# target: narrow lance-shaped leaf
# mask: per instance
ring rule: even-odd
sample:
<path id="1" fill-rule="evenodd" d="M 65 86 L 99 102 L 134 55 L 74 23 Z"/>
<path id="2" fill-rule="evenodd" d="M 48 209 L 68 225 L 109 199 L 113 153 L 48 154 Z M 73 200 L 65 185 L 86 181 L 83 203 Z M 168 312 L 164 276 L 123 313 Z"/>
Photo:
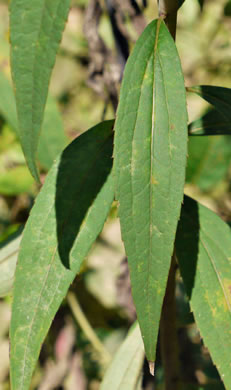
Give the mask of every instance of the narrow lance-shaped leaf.
<path id="1" fill-rule="evenodd" d="M 112 134 L 113 121 L 108 121 L 100 124 L 82 135 L 72 142 L 64 151 L 50 171 L 41 192 L 37 198 L 24 231 L 15 278 L 14 295 L 10 333 L 11 345 L 11 372 L 12 390 L 25 390 L 29 389 L 32 372 L 36 363 L 42 343 L 46 335 L 52 320 L 89 249 L 102 228 L 114 197 L 114 189 L 112 177 L 110 173 L 112 164 L 112 147 L 113 143 Z"/>
<path id="2" fill-rule="evenodd" d="M 195 86 L 186 88 L 188 92 L 192 92 L 198 94 L 198 95 L 209 103 L 213 105 L 226 119 L 231 120 L 231 89 L 229 88 L 205 85 L 200 85 L 202 86 Z"/>
<path id="3" fill-rule="evenodd" d="M 67 138 L 65 135 L 61 115 L 58 110 L 55 100 L 51 95 L 48 95 L 48 99 L 44 115 L 44 122 L 43 122 L 41 135 L 39 140 L 38 151 L 38 158 L 41 166 L 47 170 L 49 170 L 54 160 L 61 151 L 63 150 L 67 143 Z M 0 112 L 18 136 L 19 135 L 17 114 L 13 90 L 9 81 L 0 69 L 0 87 L 1 91 L 0 98 Z"/>
<path id="4" fill-rule="evenodd" d="M 39 181 L 38 171 L 36 165 L 36 155 L 40 131 L 41 128 L 51 72 L 55 62 L 55 58 L 67 17 L 70 5 L 70 0 L 29 0 L 12 0 L 10 4 L 10 14 L 11 64 L 13 80 L 15 88 L 16 101 L 19 123 L 19 134 L 23 150 L 30 170 L 35 179 Z"/>
<path id="5" fill-rule="evenodd" d="M 231 232 L 229 226 L 210 210 L 186 196 L 178 229 L 176 243 L 176 249 L 181 273 L 195 318 L 205 344 L 208 348 L 213 360 L 216 365 L 227 390 L 231 388 L 231 336 L 231 256 Z"/>
<path id="6" fill-rule="evenodd" d="M 214 109 L 215 108 L 211 109 L 200 118 L 196 120 L 191 123 L 190 124 L 188 128 L 189 134 L 191 136 L 205 136 L 212 135 L 210 136 L 219 135 L 231 135 L 231 121 L 227 119 L 221 114 L 216 110 Z"/>
<path id="7" fill-rule="evenodd" d="M 136 308 L 147 357 L 149 361 L 154 361 L 161 309 L 166 287 L 177 223 L 179 217 L 183 193 L 187 148 L 187 118 L 184 82 L 178 55 L 174 42 L 162 20 L 158 20 L 151 23 L 145 30 L 137 42 L 126 66 L 115 127 L 114 172 L 116 183 L 116 196 L 119 201 L 119 213 L 123 238 L 130 268 L 133 297 Z"/>
<path id="8" fill-rule="evenodd" d="M 143 342 L 141 337 L 139 325 L 136 323 L 129 332 L 129 333 L 125 340 L 122 344 L 117 352 L 104 377 L 101 385 L 99 390 L 136 390 L 139 382 L 139 378 L 141 373 L 142 366 L 144 359 L 144 353 Z"/>

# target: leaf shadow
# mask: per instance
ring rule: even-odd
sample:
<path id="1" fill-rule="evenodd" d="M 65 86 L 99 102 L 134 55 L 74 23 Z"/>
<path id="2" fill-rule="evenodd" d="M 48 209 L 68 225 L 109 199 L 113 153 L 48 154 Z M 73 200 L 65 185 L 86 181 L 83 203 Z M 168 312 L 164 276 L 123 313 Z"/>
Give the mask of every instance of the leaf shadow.
<path id="1" fill-rule="evenodd" d="M 86 132 L 74 140 L 62 153 L 58 167 L 55 201 L 56 225 L 58 247 L 57 249 L 61 260 L 64 266 L 68 269 L 72 269 L 71 258 L 71 251 L 85 221 L 86 217 L 98 194 L 101 190 L 107 180 L 112 168 L 112 153 L 113 141 L 112 137 L 100 136 L 99 126 L 95 126 L 94 128 Z M 89 242 L 91 242 L 91 233 L 89 230 Z M 84 247 L 89 246 L 85 239 Z"/>
<path id="2" fill-rule="evenodd" d="M 198 203 L 189 197 L 184 195 L 184 202 L 182 207 L 180 220 L 178 226 L 176 238 L 176 248 L 177 258 L 179 262 L 180 271 L 185 287 L 189 300 L 191 297 L 192 293 L 195 282 L 199 252 L 200 226 L 198 206 Z"/>

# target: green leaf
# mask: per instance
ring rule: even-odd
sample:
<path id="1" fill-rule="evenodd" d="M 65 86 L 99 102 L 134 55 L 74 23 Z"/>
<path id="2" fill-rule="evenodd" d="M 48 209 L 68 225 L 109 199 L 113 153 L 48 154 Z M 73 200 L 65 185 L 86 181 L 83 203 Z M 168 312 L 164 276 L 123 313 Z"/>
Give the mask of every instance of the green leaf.
<path id="1" fill-rule="evenodd" d="M 224 8 L 224 15 L 230 17 L 231 15 L 231 0 L 228 0 Z"/>
<path id="2" fill-rule="evenodd" d="M 114 188 L 112 176 L 110 173 L 112 164 L 113 128 L 113 121 L 106 121 L 96 126 L 73 141 L 64 151 L 54 164 L 47 177 L 44 185 L 37 198 L 25 228 L 16 273 L 10 333 L 11 343 L 11 370 L 12 390 L 29 390 L 31 376 L 38 357 L 41 346 L 54 316 L 67 292 L 92 244 L 100 232 L 110 209 L 114 196 Z"/>
<path id="3" fill-rule="evenodd" d="M 189 137 L 188 152 L 189 157 L 188 160 L 186 175 L 186 182 L 197 185 L 202 191 L 209 191 L 222 180 L 226 177 L 230 166 L 231 154 L 231 138 L 228 136 L 219 136 L 215 137 Z"/>
<path id="4" fill-rule="evenodd" d="M 17 259 L 18 255 L 19 247 L 21 241 L 22 235 L 21 236 L 21 229 L 19 232 L 13 235 L 8 239 L 6 243 L 1 243 L 0 247 L 0 298 L 10 293 L 13 286 L 14 279 Z"/>
<path id="5" fill-rule="evenodd" d="M 133 297 L 136 308 L 147 357 L 149 361 L 154 361 L 161 308 L 165 292 L 177 223 L 179 217 L 183 193 L 187 148 L 187 118 L 184 82 L 178 54 L 174 43 L 162 19 L 151 23 L 145 30 L 137 42 L 126 66 L 115 127 L 114 172 L 116 183 L 116 197 L 119 201 L 119 211 L 122 233 L 130 269 Z"/>
<path id="6" fill-rule="evenodd" d="M 44 169 L 48 171 L 51 167 L 54 161 L 57 156 L 64 148 L 67 144 L 68 140 L 65 134 L 62 120 L 61 115 L 57 107 L 55 99 L 49 94 L 45 110 L 44 119 L 42 127 L 42 132 L 39 140 L 38 153 L 38 157 L 39 161 Z"/>
<path id="7" fill-rule="evenodd" d="M 127 337 L 120 347 L 115 356 L 112 362 L 107 370 L 102 383 L 101 382 L 100 390 L 135 390 L 138 384 L 144 358 L 144 353 L 143 342 L 141 337 L 139 325 L 136 323 L 129 332 Z"/>
<path id="8" fill-rule="evenodd" d="M 184 205 L 182 209 L 182 213 L 178 229 L 176 243 L 176 251 L 179 262 L 180 269 L 196 322 L 199 328 L 205 344 L 208 348 L 212 358 L 217 367 L 221 377 L 227 389 L 231 389 L 231 357 L 230 353 L 231 347 L 231 256 L 231 232 L 229 226 L 210 210 L 187 197 L 185 197 Z"/>
<path id="9" fill-rule="evenodd" d="M 224 117 L 230 121 L 231 119 L 231 89 L 222 87 L 212 86 L 203 85 L 201 86 L 195 86 L 187 88 L 187 92 L 192 92 L 198 94 L 198 95 L 209 103 L 213 105 Z"/>
<path id="10" fill-rule="evenodd" d="M 39 182 L 39 176 L 36 164 L 36 155 L 47 96 L 50 77 L 55 61 L 56 55 L 62 35 L 70 6 L 70 0 L 29 0 L 11 0 L 10 5 L 10 17 L 11 65 L 13 80 L 15 88 L 16 101 L 19 124 L 19 136 L 26 159 L 31 172 L 35 179 Z"/>
<path id="11" fill-rule="evenodd" d="M 49 170 L 58 154 L 63 150 L 67 143 L 67 138 L 65 135 L 61 116 L 57 108 L 55 100 L 49 95 L 45 110 L 44 119 L 41 135 L 39 140 L 38 155 L 39 160 L 43 168 Z M 19 135 L 17 114 L 16 110 L 15 99 L 11 85 L 5 75 L 0 71 L 0 112 L 11 127 L 15 131 L 17 135 Z"/>
<path id="12" fill-rule="evenodd" d="M 200 118 L 194 121 L 190 124 L 188 128 L 189 134 L 190 136 L 194 136 L 219 135 L 231 135 L 231 122 L 228 120 L 221 114 L 216 110 L 215 109 L 211 109 Z"/>

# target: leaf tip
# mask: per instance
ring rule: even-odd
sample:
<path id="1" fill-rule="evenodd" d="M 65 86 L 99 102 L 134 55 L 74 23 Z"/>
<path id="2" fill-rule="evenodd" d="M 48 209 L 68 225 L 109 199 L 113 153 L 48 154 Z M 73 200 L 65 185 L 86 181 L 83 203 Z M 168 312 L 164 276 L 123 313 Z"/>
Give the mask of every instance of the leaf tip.
<path id="1" fill-rule="evenodd" d="M 155 362 L 151 361 L 148 362 L 149 366 L 149 370 L 151 375 L 154 376 L 155 372 Z"/>

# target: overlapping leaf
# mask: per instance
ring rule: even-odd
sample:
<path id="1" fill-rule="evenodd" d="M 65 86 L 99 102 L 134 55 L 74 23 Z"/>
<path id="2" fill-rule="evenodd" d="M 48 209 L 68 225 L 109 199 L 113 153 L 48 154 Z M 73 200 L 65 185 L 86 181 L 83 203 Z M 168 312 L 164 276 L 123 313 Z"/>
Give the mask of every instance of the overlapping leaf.
<path id="1" fill-rule="evenodd" d="M 196 93 L 197 94 L 209 103 L 213 105 L 226 119 L 231 120 L 231 89 L 229 88 L 205 85 L 200 85 L 202 86 L 194 86 L 186 89 L 190 92 Z"/>
<path id="2" fill-rule="evenodd" d="M 36 154 L 38 146 L 39 137 L 47 95 L 49 82 L 57 51 L 65 24 L 70 5 L 70 0 L 29 0 L 11 0 L 10 5 L 11 59 L 11 64 L 13 79 L 15 87 L 16 101 L 19 123 L 19 133 L 22 146 L 28 165 L 33 176 L 39 180 L 36 164 Z"/>
<path id="3" fill-rule="evenodd" d="M 114 172 L 116 183 L 116 196 L 119 201 L 119 212 L 123 238 L 130 268 L 133 296 L 137 311 L 138 318 L 148 360 L 154 361 L 160 313 L 163 300 L 174 242 L 176 227 L 180 211 L 183 194 L 187 148 L 187 121 L 186 104 L 184 83 L 179 59 L 175 45 L 163 21 L 159 20 L 151 23 L 145 30 L 137 42 L 126 66 L 115 127 Z"/>
<path id="4" fill-rule="evenodd" d="M 49 94 L 44 116 L 44 122 L 43 122 L 41 135 L 39 140 L 38 153 L 38 159 L 44 169 L 49 170 L 58 154 L 63 150 L 67 143 L 67 138 L 65 135 L 61 116 L 57 108 L 55 100 Z M 1 91 L 0 98 L 0 112 L 11 127 L 19 135 L 18 122 L 14 95 L 10 83 L 1 70 L 0 73 L 0 87 Z"/>
<path id="5" fill-rule="evenodd" d="M 188 128 L 190 137 L 191 136 L 201 136 L 212 135 L 210 136 L 217 135 L 231 135 L 231 121 L 227 119 L 215 109 L 211 109 L 204 115 L 200 118 L 194 121 L 190 124 Z"/>
<path id="6" fill-rule="evenodd" d="M 112 134 L 113 120 L 102 123 L 80 136 L 67 147 L 49 172 L 45 183 L 37 199 L 25 228 L 20 251 L 14 288 L 13 310 L 10 333 L 11 343 L 11 370 L 12 390 L 25 390 L 29 388 L 31 376 L 38 357 L 41 346 L 54 316 L 76 274 L 79 270 L 82 262 L 92 244 L 101 230 L 108 213 L 114 197 L 114 189 L 112 177 L 110 173 L 112 164 Z"/>
<path id="7" fill-rule="evenodd" d="M 143 342 L 141 337 L 139 325 L 137 324 L 133 326 L 125 340 L 117 352 L 104 377 L 103 381 L 100 387 L 100 390 L 136 390 L 141 372 L 142 365 L 144 360 L 144 353 Z"/>
<path id="8" fill-rule="evenodd" d="M 229 226 L 210 210 L 191 199 L 186 196 L 182 210 L 181 220 L 179 224 L 176 242 L 176 250 L 182 276 L 194 315 L 205 344 L 209 349 L 213 360 L 217 367 L 227 389 L 231 389 L 231 357 L 230 353 L 231 347 L 231 256 L 231 232 Z"/>

